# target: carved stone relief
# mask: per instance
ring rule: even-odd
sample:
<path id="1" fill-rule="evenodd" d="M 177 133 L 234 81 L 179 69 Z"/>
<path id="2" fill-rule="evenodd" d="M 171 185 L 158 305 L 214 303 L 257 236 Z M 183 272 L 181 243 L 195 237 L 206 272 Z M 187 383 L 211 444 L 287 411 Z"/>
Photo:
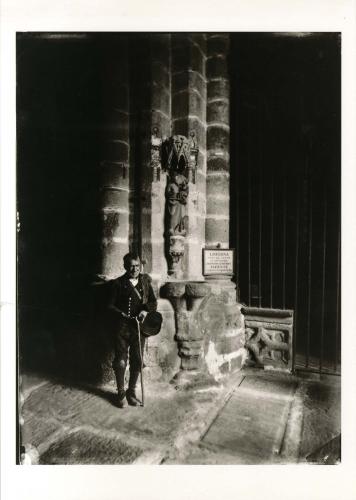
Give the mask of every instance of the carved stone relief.
<path id="1" fill-rule="evenodd" d="M 245 324 L 246 346 L 249 352 L 249 359 L 248 363 L 257 366 L 288 371 L 292 371 L 292 352 L 293 320 L 293 311 L 289 310 L 268 309 L 260 308 L 243 307 L 242 311 L 245 317 Z"/>

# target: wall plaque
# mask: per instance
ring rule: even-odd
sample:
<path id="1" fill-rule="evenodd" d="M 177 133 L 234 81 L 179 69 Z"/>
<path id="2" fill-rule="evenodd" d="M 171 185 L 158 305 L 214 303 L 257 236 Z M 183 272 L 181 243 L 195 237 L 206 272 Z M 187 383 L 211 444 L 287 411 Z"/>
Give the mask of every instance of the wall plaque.
<path id="1" fill-rule="evenodd" d="M 232 276 L 234 273 L 234 249 L 203 249 L 203 275 L 207 276 L 212 275 L 227 275 Z"/>

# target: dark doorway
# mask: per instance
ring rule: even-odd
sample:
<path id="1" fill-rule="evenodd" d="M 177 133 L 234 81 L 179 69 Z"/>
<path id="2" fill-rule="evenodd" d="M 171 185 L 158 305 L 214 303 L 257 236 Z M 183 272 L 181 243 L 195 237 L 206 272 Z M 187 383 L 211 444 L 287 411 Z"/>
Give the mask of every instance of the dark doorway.
<path id="1" fill-rule="evenodd" d="M 241 33 L 232 35 L 231 68 L 231 139 L 233 242 L 238 249 L 238 280 L 241 302 L 251 306 L 294 309 L 295 317 L 295 368 L 340 373 L 340 298 L 341 140 L 341 39 L 338 33 L 289 34 L 277 33 Z"/>

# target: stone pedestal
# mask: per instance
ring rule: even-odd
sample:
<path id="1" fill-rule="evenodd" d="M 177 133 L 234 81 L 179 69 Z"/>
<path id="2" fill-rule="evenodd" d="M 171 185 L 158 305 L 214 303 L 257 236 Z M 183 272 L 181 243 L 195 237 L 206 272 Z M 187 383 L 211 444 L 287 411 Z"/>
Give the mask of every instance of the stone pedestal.
<path id="1" fill-rule="evenodd" d="M 191 281 L 176 281 L 167 283 L 161 288 L 161 293 L 170 300 L 175 312 L 176 328 L 175 338 L 178 346 L 178 354 L 181 360 L 180 369 L 172 381 L 178 385 L 189 385 L 203 380 L 212 382 L 221 379 L 224 374 L 240 369 L 247 355 L 244 346 L 244 323 L 240 308 L 234 297 L 234 284 L 216 281 L 212 283 Z"/>

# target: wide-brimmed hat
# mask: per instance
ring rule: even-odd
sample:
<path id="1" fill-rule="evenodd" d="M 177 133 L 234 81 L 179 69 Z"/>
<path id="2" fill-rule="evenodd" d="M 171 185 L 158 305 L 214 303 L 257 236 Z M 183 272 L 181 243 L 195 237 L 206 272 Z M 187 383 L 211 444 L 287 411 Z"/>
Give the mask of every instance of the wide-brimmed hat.
<path id="1" fill-rule="evenodd" d="M 160 331 L 162 323 L 162 316 L 159 312 L 155 311 L 153 311 L 148 313 L 141 324 L 141 333 L 145 336 L 147 337 L 157 335 Z"/>

